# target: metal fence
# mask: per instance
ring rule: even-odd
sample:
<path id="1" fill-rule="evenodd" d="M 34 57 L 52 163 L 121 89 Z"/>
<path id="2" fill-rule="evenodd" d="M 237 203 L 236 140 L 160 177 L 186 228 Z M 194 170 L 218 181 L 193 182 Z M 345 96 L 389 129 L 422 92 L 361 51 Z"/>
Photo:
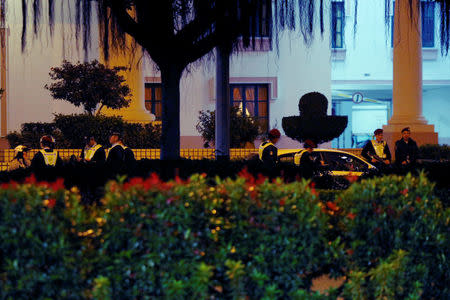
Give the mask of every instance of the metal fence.
<path id="1" fill-rule="evenodd" d="M 192 148 L 190 149 L 180 149 L 180 157 L 188 159 L 215 159 L 215 149 L 210 149 Z M 144 159 L 160 159 L 160 149 L 132 149 L 137 160 Z M 246 149 L 236 148 L 234 149 L 230 149 L 230 159 L 245 159 L 258 154 L 258 149 Z M 14 149 L 5 149 L 0 151 L 0 171 L 4 171 L 7 170 L 8 164 L 14 157 Z M 68 160 L 73 155 L 79 157 L 81 153 L 81 149 L 56 149 L 63 160 Z M 360 157 L 361 149 L 338 149 L 341 150 L 346 151 Z M 37 149 L 31 149 L 28 155 L 30 159 L 40 150 Z"/>

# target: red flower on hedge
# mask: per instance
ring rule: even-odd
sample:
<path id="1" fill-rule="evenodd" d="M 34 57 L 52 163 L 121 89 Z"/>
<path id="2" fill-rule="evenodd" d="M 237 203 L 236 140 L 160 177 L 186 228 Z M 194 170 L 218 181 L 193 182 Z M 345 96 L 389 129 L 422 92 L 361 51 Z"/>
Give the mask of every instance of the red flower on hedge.
<path id="1" fill-rule="evenodd" d="M 327 201 L 326 204 L 329 209 L 333 211 L 338 211 L 339 209 L 339 207 L 334 203 L 330 201 Z"/>
<path id="2" fill-rule="evenodd" d="M 60 189 L 65 189 L 64 183 L 64 179 L 62 178 L 58 178 L 56 181 L 50 184 L 50 188 L 54 190 L 55 191 L 62 190 Z"/>
<path id="3" fill-rule="evenodd" d="M 350 256 L 352 256 L 354 254 L 354 250 L 352 249 L 348 249 L 347 251 L 346 249 L 346 253 Z"/>
<path id="4" fill-rule="evenodd" d="M 356 216 L 356 214 L 350 213 L 348 213 L 347 216 L 349 219 L 354 220 L 354 219 Z"/>
<path id="5" fill-rule="evenodd" d="M 282 206 L 286 205 L 285 204 L 285 200 L 283 199 L 282 199 L 279 201 L 279 205 Z"/>
<path id="6" fill-rule="evenodd" d="M 421 203 L 422 200 L 420 196 L 417 196 L 416 198 L 416 202 L 419 203 Z"/>
<path id="7" fill-rule="evenodd" d="M 56 206 L 56 199 L 52 198 L 47 200 L 49 201 L 48 202 L 47 207 L 52 208 L 50 209 L 54 208 L 55 204 Z"/>
<path id="8" fill-rule="evenodd" d="M 238 174 L 238 176 L 244 178 L 248 183 L 253 184 L 255 183 L 255 179 L 252 174 L 249 173 L 246 165 Z"/>
<path id="9" fill-rule="evenodd" d="M 404 195 L 405 197 L 408 193 L 408 189 L 402 189 L 404 190 L 400 191 L 400 194 Z"/>
<path id="10" fill-rule="evenodd" d="M 28 177 L 24 179 L 26 180 L 24 182 L 28 184 L 34 184 L 36 183 L 36 179 L 34 174 L 32 174 Z"/>

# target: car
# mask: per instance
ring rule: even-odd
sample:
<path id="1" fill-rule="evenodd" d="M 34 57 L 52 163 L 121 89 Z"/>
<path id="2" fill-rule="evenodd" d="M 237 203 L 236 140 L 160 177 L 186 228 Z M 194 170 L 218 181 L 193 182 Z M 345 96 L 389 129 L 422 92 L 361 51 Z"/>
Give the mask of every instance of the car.
<path id="1" fill-rule="evenodd" d="M 331 176 L 333 187 L 340 188 L 345 188 L 349 186 L 349 177 L 357 178 L 378 172 L 377 168 L 363 159 L 351 153 L 344 151 L 332 149 L 313 149 L 312 156 L 319 160 L 324 162 L 324 163 L 321 169 L 316 171 L 314 176 L 317 177 Z M 301 168 L 301 164 L 300 164 L 302 156 L 307 150 L 305 149 L 278 149 L 278 158 L 280 162 L 292 163 Z"/>

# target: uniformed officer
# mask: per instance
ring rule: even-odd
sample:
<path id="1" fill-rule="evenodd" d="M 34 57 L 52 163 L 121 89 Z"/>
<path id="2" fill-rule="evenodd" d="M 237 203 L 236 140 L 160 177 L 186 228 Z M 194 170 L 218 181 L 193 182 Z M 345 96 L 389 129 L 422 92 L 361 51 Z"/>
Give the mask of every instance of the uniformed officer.
<path id="1" fill-rule="evenodd" d="M 124 161 L 124 152 L 125 152 L 123 147 L 121 144 L 121 136 L 119 132 L 114 132 L 110 135 L 109 140 L 111 146 L 108 150 L 106 158 L 106 163 L 111 166 L 115 166 L 117 168 L 121 168 L 122 165 Z"/>
<path id="2" fill-rule="evenodd" d="M 34 168 L 53 167 L 62 165 L 62 161 L 57 151 L 54 149 L 55 145 L 55 141 L 53 137 L 48 135 L 44 135 L 40 140 L 40 144 L 41 150 L 35 154 L 31 162 L 31 167 Z"/>
<path id="3" fill-rule="evenodd" d="M 86 137 L 86 145 L 81 154 L 81 159 L 86 162 L 100 163 L 104 163 L 106 160 L 106 154 L 105 150 L 103 146 L 97 143 L 95 137 L 92 135 L 90 135 Z"/>
<path id="4" fill-rule="evenodd" d="M 272 129 L 271 131 L 270 129 L 268 136 L 268 140 L 264 141 L 259 147 L 259 158 L 267 167 L 271 168 L 275 167 L 278 161 L 278 156 L 277 154 L 278 150 L 276 146 L 275 145 L 279 140 L 281 135 L 278 129 Z"/>
<path id="5" fill-rule="evenodd" d="M 375 139 L 367 142 L 362 151 L 361 155 L 369 162 L 380 168 L 383 168 L 391 163 L 391 155 L 388 144 L 383 139 L 383 129 L 376 129 L 374 132 Z"/>

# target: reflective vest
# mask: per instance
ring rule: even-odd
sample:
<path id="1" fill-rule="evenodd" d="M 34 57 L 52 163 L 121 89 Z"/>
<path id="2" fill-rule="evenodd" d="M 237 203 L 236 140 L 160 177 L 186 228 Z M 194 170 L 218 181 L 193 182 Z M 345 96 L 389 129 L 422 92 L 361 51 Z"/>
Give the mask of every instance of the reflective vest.
<path id="1" fill-rule="evenodd" d="M 44 150 L 40 150 L 44 158 L 45 164 L 48 166 L 56 166 L 56 162 L 58 157 L 58 152 L 54 150 L 51 151 L 53 152 L 47 152 Z"/>
<path id="2" fill-rule="evenodd" d="M 95 154 L 97 150 L 101 148 L 102 146 L 100 144 L 96 144 L 96 145 L 87 149 L 84 149 L 84 159 L 87 161 L 91 161 L 91 160 Z"/>
<path id="3" fill-rule="evenodd" d="M 269 141 L 265 141 L 267 142 L 263 142 L 259 147 L 259 159 L 262 161 L 263 152 L 265 148 L 272 145 L 273 146 L 275 145 Z"/>
<path id="4" fill-rule="evenodd" d="M 383 141 L 380 143 L 379 143 L 375 140 L 371 140 L 373 147 L 377 156 L 383 159 L 386 158 L 386 154 L 384 153 L 384 149 L 386 145 L 386 143 L 387 142 Z"/>

